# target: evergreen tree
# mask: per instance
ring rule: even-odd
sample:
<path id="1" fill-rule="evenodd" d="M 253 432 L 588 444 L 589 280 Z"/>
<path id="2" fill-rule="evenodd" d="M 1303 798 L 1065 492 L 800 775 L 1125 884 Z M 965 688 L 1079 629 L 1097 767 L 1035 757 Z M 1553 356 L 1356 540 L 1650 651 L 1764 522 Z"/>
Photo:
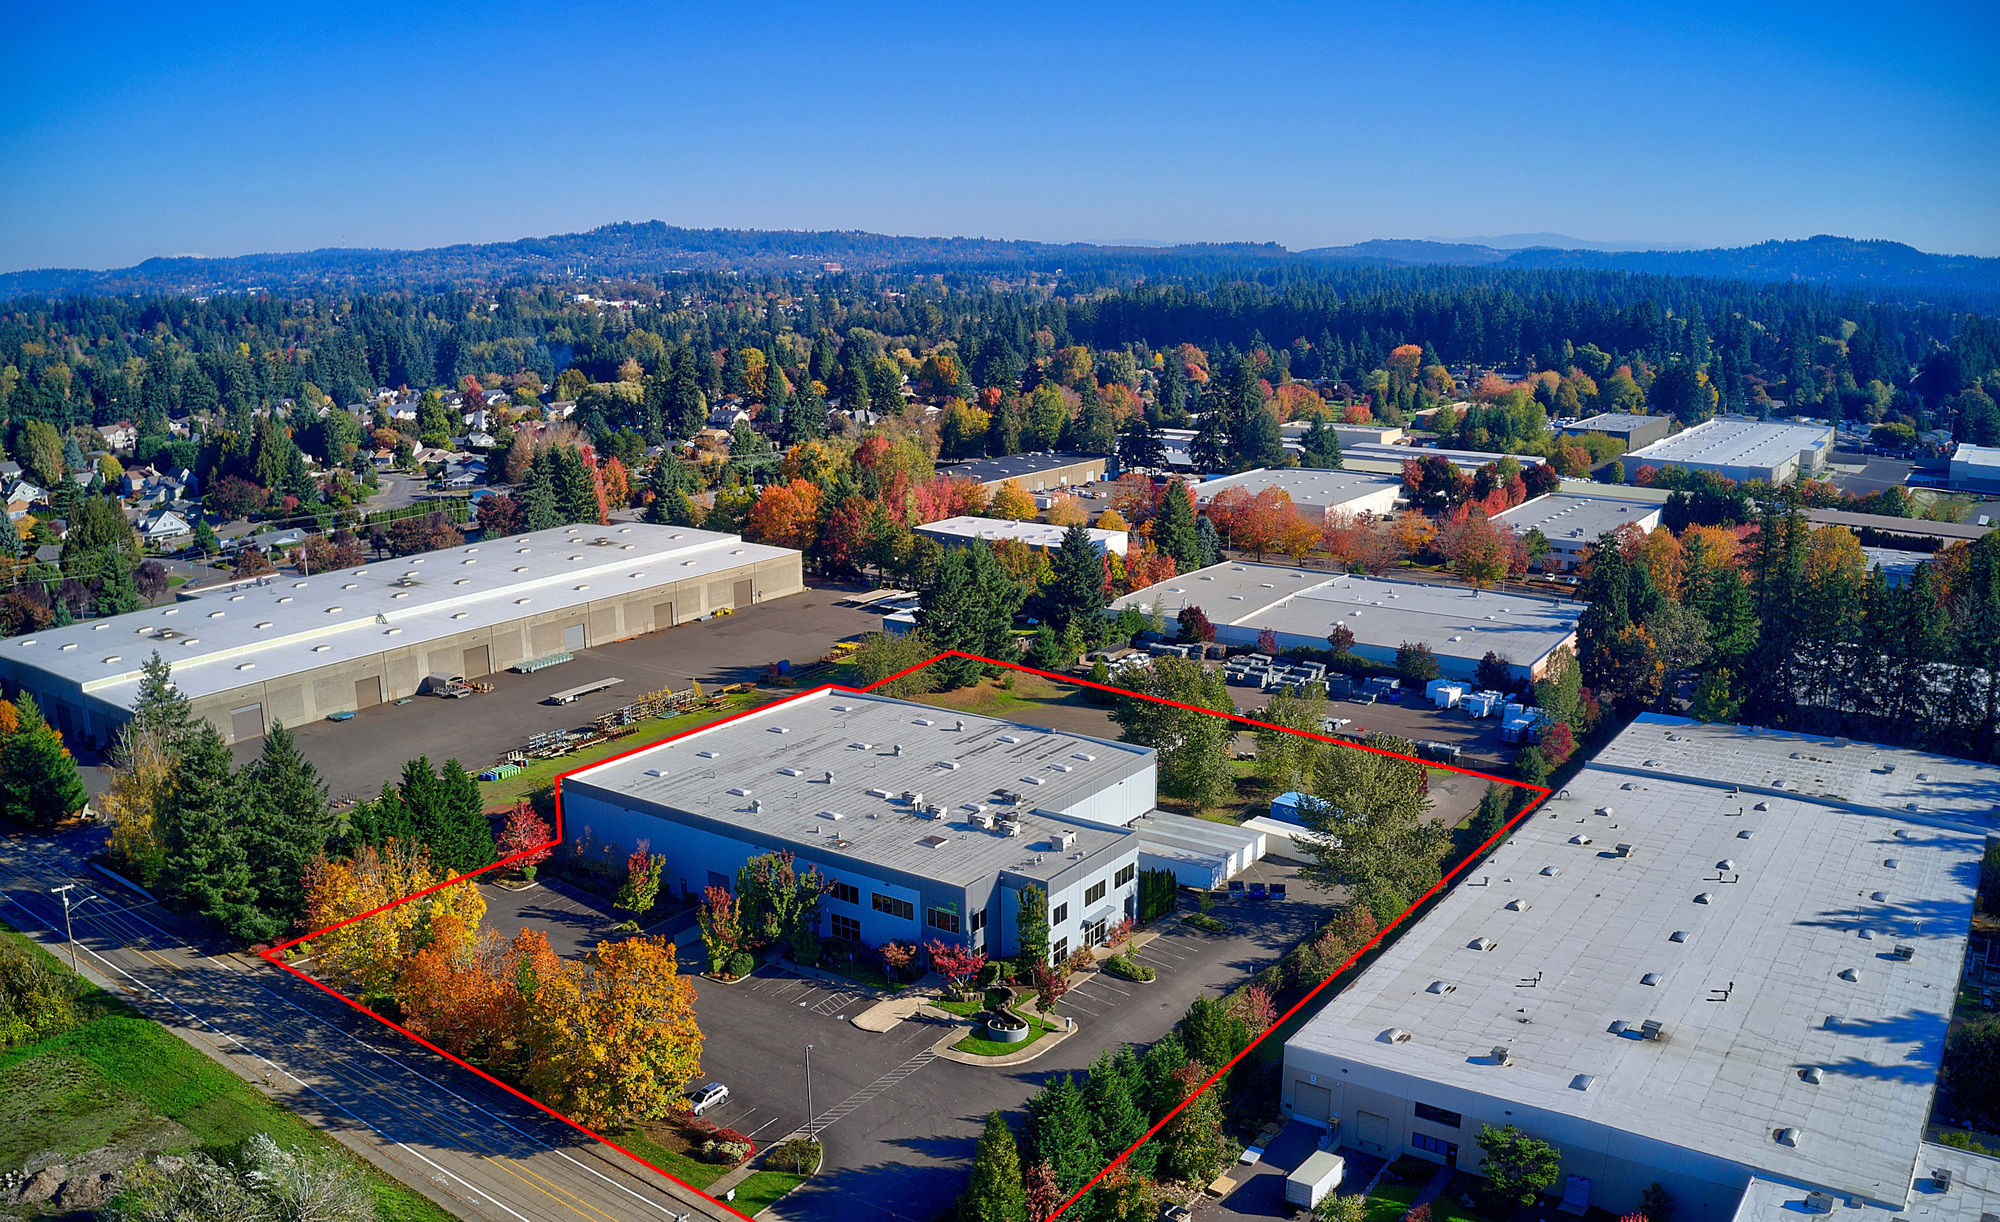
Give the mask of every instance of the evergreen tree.
<path id="1" fill-rule="evenodd" d="M 1049 927 L 1045 892 L 1040 888 L 1028 885 L 1019 891 L 1017 897 L 1016 930 L 1017 953 L 1015 962 L 1016 976 L 1028 977 L 1036 967 L 1047 966 L 1049 951 Z"/>
<path id="2" fill-rule="evenodd" d="M 672 498 L 677 493 L 685 494 L 698 486 L 699 478 L 690 467 L 670 452 L 662 452 L 649 474 L 648 487 L 654 496 L 647 509 L 647 521 L 656 524 L 677 524 L 669 516 Z"/>
<path id="3" fill-rule="evenodd" d="M 841 406 L 847 412 L 856 413 L 868 410 L 872 401 L 865 364 L 866 357 L 858 351 L 850 350 L 842 381 Z"/>
<path id="4" fill-rule="evenodd" d="M 163 860 L 159 886 L 167 902 L 180 910 L 200 914 L 245 941 L 267 941 L 285 928 L 281 918 L 257 908 L 258 889 L 253 879 L 244 841 L 242 824 L 243 790 L 232 773 L 230 751 L 213 725 L 203 721 L 173 770 L 159 811 L 163 837 Z"/>
<path id="5" fill-rule="evenodd" d="M 772 412 L 781 415 L 787 411 L 791 400 L 787 387 L 787 380 L 776 358 L 775 345 L 765 371 L 765 403 Z"/>
<path id="6" fill-rule="evenodd" d="M 1302 439 L 1300 466 L 1317 469 L 1343 469 L 1344 463 L 1341 446 L 1337 432 L 1321 418 L 1316 417 Z"/>
<path id="7" fill-rule="evenodd" d="M 1189 1061 L 1186 1046 L 1177 1034 L 1170 1032 L 1148 1048 L 1140 1062 L 1144 1080 L 1143 1101 L 1149 1116 L 1149 1123 L 1157 1123 L 1180 1102 L 1182 1097 L 1174 1075 Z"/>
<path id="8" fill-rule="evenodd" d="M 195 732 L 197 720 L 186 697 L 180 693 L 173 680 L 170 666 L 156 648 L 141 667 L 141 679 L 134 701 L 132 718 L 121 732 L 148 736 L 160 745 L 170 758 L 176 757 Z"/>
<path id="9" fill-rule="evenodd" d="M 684 353 L 682 359 L 676 361 L 672 385 L 668 396 L 666 426 L 671 436 L 684 440 L 690 438 L 704 426 L 708 410 L 707 400 L 699 384 L 696 362 L 699 358 L 694 353 Z"/>
<path id="10" fill-rule="evenodd" d="M 1208 410 L 1197 424 L 1195 435 L 1189 444 L 1189 458 L 1198 471 L 1209 473 L 1226 470 L 1229 466 L 1230 440 L 1220 410 Z"/>
<path id="11" fill-rule="evenodd" d="M 550 467 L 542 458 L 544 451 L 537 454 L 523 489 L 523 528 L 527 531 L 547 530 L 563 524 Z"/>
<path id="12" fill-rule="evenodd" d="M 944 649 L 956 649 L 978 656 L 1011 660 L 1018 651 L 1010 629 L 1028 591 L 1000 566 L 985 541 L 975 541 L 971 546 L 950 549 L 941 557 L 916 614 L 917 627 L 930 642 Z M 963 658 L 948 658 L 934 666 L 940 683 L 947 689 L 971 684 L 988 668 L 981 662 Z"/>
<path id="13" fill-rule="evenodd" d="M 452 834 L 440 781 L 425 755 L 405 763 L 395 794 L 414 839 L 430 850 L 434 864 L 439 861 L 452 842 Z"/>
<path id="14" fill-rule="evenodd" d="M 1099 639 L 1104 628 L 1103 611 L 1107 603 L 1105 557 L 1084 527 L 1077 525 L 1066 529 L 1061 543 L 1050 558 L 1053 576 L 1044 586 L 1041 599 L 1047 617 L 1059 632 L 1068 633 L 1072 627 L 1080 628 L 1087 642 Z"/>
<path id="15" fill-rule="evenodd" d="M 605 518 L 598 499 L 593 472 L 577 448 L 568 445 L 545 448 L 541 453 L 552 453 L 554 477 L 553 487 L 559 518 L 558 525 L 570 523 L 601 523 Z"/>
<path id="16" fill-rule="evenodd" d="M 959 1202 L 957 1216 L 960 1222 L 1028 1222 L 1020 1156 L 1013 1131 L 999 1111 L 994 1109 L 989 1115 L 975 1150 L 969 1183 Z"/>
<path id="17" fill-rule="evenodd" d="M 1119 453 L 1124 467 L 1129 470 L 1162 470 L 1167 464 L 1163 439 L 1151 419 L 1142 414 L 1133 418 L 1120 438 Z"/>
<path id="18" fill-rule="evenodd" d="M 82 808 L 87 796 L 77 765 L 55 729 L 45 721 L 33 696 L 23 691 L 17 703 L 19 720 L 17 729 L 0 744 L 0 812 L 13 821 L 38 828 L 51 826 Z"/>
<path id="19" fill-rule="evenodd" d="M 260 910 L 288 927 L 303 911 L 302 875 L 307 864 L 340 834 L 340 822 L 330 809 L 326 785 L 281 722 L 274 722 L 265 738 L 261 753 L 240 774 L 244 852 Z"/>
<path id="20" fill-rule="evenodd" d="M 1221 539 L 1213 523 L 1205 514 L 1197 518 L 1198 554 L 1196 567 L 1208 567 L 1219 562 L 1222 554 Z"/>
<path id="21" fill-rule="evenodd" d="M 477 781 L 462 767 L 457 759 L 451 758 L 441 768 L 437 792 L 441 807 L 440 820 L 441 841 L 432 845 L 432 860 L 439 868 L 467 874 L 492 864 L 496 860 L 490 825 L 485 816 Z"/>
<path id="22" fill-rule="evenodd" d="M 1287 453 L 1283 445 L 1281 426 L 1272 411 L 1260 403 L 1243 410 L 1232 432 L 1235 452 L 1233 465 L 1254 467 L 1276 467 L 1286 465 Z"/>
<path id="23" fill-rule="evenodd" d="M 1185 573 L 1202 566 L 1201 540 L 1190 490 L 1182 480 L 1172 478 L 1166 486 L 1153 525 L 1153 541 L 1158 551 L 1173 558 L 1179 571 Z"/>
<path id="24" fill-rule="evenodd" d="M 1057 1184 L 1065 1198 L 1082 1188 L 1104 1165 L 1096 1142 L 1092 1117 L 1071 1075 L 1065 1074 L 1045 1086 L 1028 1103 L 1024 1139 L 1027 1162 L 1047 1161 L 1054 1170 Z"/>
<path id="25" fill-rule="evenodd" d="M 1510 814 L 1507 790 L 1496 782 L 1489 782 L 1483 795 L 1473 819 L 1473 835 L 1480 844 L 1500 832 L 1507 824 Z"/>
<path id="26" fill-rule="evenodd" d="M 1106 1049 L 1089 1067 L 1083 1094 L 1094 1123 L 1093 1133 L 1099 1155 L 1107 1161 L 1128 1149 L 1144 1135 L 1150 1125 L 1138 1096 L 1142 1081 L 1138 1065 L 1129 1045 L 1122 1045 L 1116 1054 Z M 1142 1146 L 1127 1161 L 1128 1168 L 1138 1174 L 1150 1174 L 1153 1161 L 1148 1147 Z"/>

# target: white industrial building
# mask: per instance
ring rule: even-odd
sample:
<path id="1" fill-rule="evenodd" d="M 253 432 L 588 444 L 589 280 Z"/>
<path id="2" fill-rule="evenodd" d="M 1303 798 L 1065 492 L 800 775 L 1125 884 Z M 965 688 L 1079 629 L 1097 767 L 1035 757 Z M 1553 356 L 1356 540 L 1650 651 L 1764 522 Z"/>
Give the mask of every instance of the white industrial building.
<path id="1" fill-rule="evenodd" d="M 66 734 L 104 744 L 131 715 L 144 664 L 156 650 L 170 664 L 175 685 L 232 743 L 261 737 L 274 720 L 294 724 L 415 694 L 427 674 L 481 676 L 522 662 L 641 634 L 798 592 L 803 588 L 800 552 L 749 543 L 732 534 L 635 523 L 562 527 L 383 561 L 307 577 L 278 574 L 159 607 L 0 641 L 0 676 L 10 693 L 31 692 L 51 722 Z"/>
<path id="2" fill-rule="evenodd" d="M 978 540 L 996 543 L 1005 540 L 1014 540 L 1036 550 L 1053 550 L 1060 547 L 1068 528 L 1047 523 L 992 518 L 977 516 L 957 516 L 915 526 L 915 533 L 929 536 L 949 545 L 962 545 Z M 1100 553 L 1127 555 L 1128 535 L 1126 531 L 1085 528 L 1092 543 Z"/>
<path id="3" fill-rule="evenodd" d="M 1710 471 L 1736 481 L 1761 480 L 1776 484 L 1815 475 L 1825 468 L 1833 446 L 1834 431 L 1831 425 L 1730 418 L 1716 418 L 1630 453 L 1622 460 L 1629 474 L 1644 466 L 1659 468 L 1676 467 L 1692 471 Z"/>
<path id="4" fill-rule="evenodd" d="M 1304 1122 L 1337 1128 L 1340 1143 L 1390 1158 L 1404 1152 L 1478 1172 L 1482 1125 L 1514 1125 L 1561 1151 L 1557 1194 L 1616 1214 L 1636 1212 L 1647 1185 L 1664 1184 L 1679 1222 L 1724 1222 L 1830 1211 L 1878 1220 L 1976 1215 L 1980 1206 L 1940 1205 L 1933 1168 L 1964 1163 L 1924 1143 L 1939 1062 L 1961 972 L 1982 855 L 2000 809 L 2000 772 L 1988 766 L 1835 738 L 1717 725 L 1643 714 L 1286 1043 L 1281 1106 Z"/>
<path id="5" fill-rule="evenodd" d="M 1579 605 L 1512 593 L 1477 592 L 1466 588 L 1260 564 L 1225 562 L 1168 579 L 1115 600 L 1111 614 L 1130 606 L 1148 614 L 1156 610 L 1178 628 L 1178 613 L 1187 606 L 1199 607 L 1215 628 L 1217 642 L 1254 646 L 1265 629 L 1273 633 L 1280 649 L 1304 647 L 1326 650 L 1329 634 L 1337 624 L 1353 632 L 1355 655 L 1392 663 L 1403 642 L 1429 644 L 1445 677 L 1470 679 L 1489 650 L 1505 658 L 1515 679 L 1539 678 L 1554 650 L 1574 643 Z"/>
<path id="6" fill-rule="evenodd" d="M 786 849 L 833 881 L 820 932 L 873 946 L 889 941 L 956 940 L 999 956 L 1014 954 L 1019 894 L 1028 885 L 1044 890 L 1049 908 L 1052 959 L 1103 941 L 1108 927 L 1133 914 L 1143 837 L 1128 826 L 1154 810 L 1157 758 L 1151 749 L 857 693 L 821 689 L 578 772 L 563 781 L 560 798 L 565 835 L 628 849 L 643 839 L 669 862 L 663 881 L 673 891 L 698 894 L 710 885 L 733 888 L 736 870 L 753 855 Z"/>
<path id="7" fill-rule="evenodd" d="M 1198 509 L 1205 509 L 1222 493 L 1235 488 L 1253 496 L 1272 488 L 1289 494 L 1294 509 L 1304 516 L 1322 518 L 1335 513 L 1387 515 L 1401 494 L 1401 478 L 1352 471 L 1297 468 L 1257 469 L 1209 480 L 1192 486 Z"/>
<path id="8" fill-rule="evenodd" d="M 1547 459 L 1530 455 L 1510 455 L 1494 452 L 1372 443 L 1362 443 L 1343 449 L 1343 462 L 1348 468 L 1359 471 L 1393 474 L 1400 478 L 1404 463 L 1414 460 L 1420 462 L 1436 457 L 1446 458 L 1460 471 L 1469 474 L 1505 458 L 1511 459 L 1522 468 L 1544 465 Z"/>
<path id="9" fill-rule="evenodd" d="M 1582 560 L 1585 551 L 1604 533 L 1629 524 L 1646 533 L 1660 525 L 1662 504 L 1649 500 L 1637 500 L 1614 496 L 1560 492 L 1530 499 L 1496 516 L 1495 520 L 1512 528 L 1521 536 L 1538 529 L 1550 546 L 1542 566 L 1549 571 L 1571 570 Z"/>
<path id="10" fill-rule="evenodd" d="M 1952 489 L 1981 492 L 2000 492 L 2000 447 L 1979 446 L 1968 443 L 1959 443 L 1954 450 L 1949 466 L 1949 482 Z"/>

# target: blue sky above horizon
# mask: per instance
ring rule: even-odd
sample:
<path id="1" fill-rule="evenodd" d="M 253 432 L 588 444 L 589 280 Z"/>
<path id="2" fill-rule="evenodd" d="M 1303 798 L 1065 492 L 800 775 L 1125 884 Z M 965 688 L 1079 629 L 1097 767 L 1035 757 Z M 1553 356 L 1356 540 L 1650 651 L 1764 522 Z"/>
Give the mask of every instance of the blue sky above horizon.
<path id="1" fill-rule="evenodd" d="M 1364 240 L 1551 231 L 1586 240 L 1712 246 L 1831 233 L 1953 253 L 2000 255 L 2000 6 L 1986 3 L 1845 4 L 1515 5 L 1440 2 L 1404 5 L 836 6 L 369 4 L 284 9 L 228 3 L 165 7 L 84 3 L 10 8 L 0 22 L 14 51 L 0 104 L 0 269 L 124 266 L 158 254 L 224 255 L 333 246 L 423 247 L 576 231 L 614 221 L 1067 240 L 1276 241 L 1294 249 Z"/>

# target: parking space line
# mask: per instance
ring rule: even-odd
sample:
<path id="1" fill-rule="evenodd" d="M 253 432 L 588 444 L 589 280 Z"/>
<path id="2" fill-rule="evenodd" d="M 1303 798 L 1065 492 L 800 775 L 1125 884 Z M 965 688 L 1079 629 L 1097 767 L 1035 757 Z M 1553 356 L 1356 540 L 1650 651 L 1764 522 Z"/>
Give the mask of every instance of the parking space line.
<path id="1" fill-rule="evenodd" d="M 1107 984 L 1101 977 L 1085 982 L 1084 986 L 1095 987 L 1101 987 L 1124 996 L 1130 996 L 1129 991 Z"/>

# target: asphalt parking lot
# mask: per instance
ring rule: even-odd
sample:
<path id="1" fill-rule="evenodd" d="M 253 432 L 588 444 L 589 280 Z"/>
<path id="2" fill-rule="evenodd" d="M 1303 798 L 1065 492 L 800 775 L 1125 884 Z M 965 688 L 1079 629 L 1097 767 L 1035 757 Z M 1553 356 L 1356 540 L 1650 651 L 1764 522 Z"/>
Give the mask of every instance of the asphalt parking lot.
<path id="1" fill-rule="evenodd" d="M 1247 1167 L 1238 1164 L 1231 1173 L 1238 1187 L 1219 1200 L 1203 1197 L 1194 1214 L 1204 1222 L 1246 1222 L 1251 1219 L 1289 1218 L 1295 1216 L 1293 1208 L 1284 1199 L 1286 1177 L 1316 1151 L 1323 1132 L 1311 1126 L 1296 1122 L 1289 1124 L 1266 1146 L 1260 1162 Z M 1342 1181 L 1335 1191 L 1343 1195 L 1361 1192 L 1384 1164 L 1384 1159 L 1345 1147 L 1334 1150 L 1346 1160 Z"/>
<path id="2" fill-rule="evenodd" d="M 424 755 L 435 765 L 456 757 L 471 772 L 486 768 L 539 732 L 590 724 L 596 716 L 663 687 L 684 689 L 697 678 L 707 688 L 757 679 L 771 661 L 816 661 L 838 641 L 880 629 L 880 615 L 835 605 L 851 588 L 812 584 L 804 592 L 721 617 L 580 651 L 574 661 L 537 674 L 498 673 L 488 676 L 496 691 L 457 700 L 418 696 L 405 705 L 386 704 L 362 711 L 346 722 L 315 721 L 291 728 L 335 797 L 373 797 L 384 781 L 398 776 L 405 760 Z M 618 686 L 562 706 L 543 703 L 551 691 L 614 675 L 624 681 Z M 261 751 L 261 741 L 237 744 L 232 751 L 239 766 Z"/>
<path id="3" fill-rule="evenodd" d="M 1461 709 L 1438 710 L 1419 696 L 1406 695 L 1400 704 L 1383 701 L 1364 703 L 1332 697 L 1328 703 L 1328 716 L 1352 719 L 1352 727 L 1414 740 L 1430 740 L 1459 746 L 1465 754 L 1460 766 L 1491 772 L 1512 758 L 1518 746 L 1502 742 L 1499 717 L 1474 719 Z M 1231 685 L 1231 698 L 1249 715 L 1268 704 L 1268 697 L 1252 685 Z"/>

